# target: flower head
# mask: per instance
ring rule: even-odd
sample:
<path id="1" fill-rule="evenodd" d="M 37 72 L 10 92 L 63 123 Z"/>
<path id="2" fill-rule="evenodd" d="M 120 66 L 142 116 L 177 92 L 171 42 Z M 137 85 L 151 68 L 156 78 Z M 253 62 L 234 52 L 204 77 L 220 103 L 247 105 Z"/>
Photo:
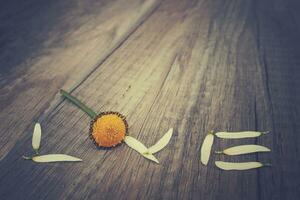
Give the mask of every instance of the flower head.
<path id="1" fill-rule="evenodd" d="M 94 142 L 96 146 L 101 147 L 113 147 L 121 143 L 125 137 L 128 131 L 128 126 L 126 120 L 124 116 L 117 112 L 104 112 L 97 115 L 97 117 L 91 122 L 90 129 L 90 135 Z"/>

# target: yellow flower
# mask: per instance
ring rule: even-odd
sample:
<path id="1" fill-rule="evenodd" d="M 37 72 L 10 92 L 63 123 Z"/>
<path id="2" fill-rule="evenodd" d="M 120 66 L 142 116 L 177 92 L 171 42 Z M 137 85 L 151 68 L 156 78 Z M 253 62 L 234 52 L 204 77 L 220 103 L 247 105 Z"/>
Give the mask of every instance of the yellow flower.
<path id="1" fill-rule="evenodd" d="M 128 125 L 124 116 L 117 112 L 103 112 L 98 115 L 91 123 L 90 128 L 90 135 L 94 142 L 96 146 L 101 147 L 113 147 L 121 143 L 124 139 L 128 131 Z"/>

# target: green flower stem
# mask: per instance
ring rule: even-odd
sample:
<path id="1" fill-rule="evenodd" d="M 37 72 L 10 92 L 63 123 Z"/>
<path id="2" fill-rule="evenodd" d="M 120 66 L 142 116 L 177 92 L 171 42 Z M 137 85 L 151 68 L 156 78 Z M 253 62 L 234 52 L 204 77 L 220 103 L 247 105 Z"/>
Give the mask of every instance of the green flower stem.
<path id="1" fill-rule="evenodd" d="M 61 89 L 60 92 L 62 95 L 63 96 L 66 98 L 78 107 L 85 112 L 93 119 L 97 116 L 97 113 L 96 113 L 91 109 L 85 105 L 80 101 L 76 98 L 67 92 Z"/>

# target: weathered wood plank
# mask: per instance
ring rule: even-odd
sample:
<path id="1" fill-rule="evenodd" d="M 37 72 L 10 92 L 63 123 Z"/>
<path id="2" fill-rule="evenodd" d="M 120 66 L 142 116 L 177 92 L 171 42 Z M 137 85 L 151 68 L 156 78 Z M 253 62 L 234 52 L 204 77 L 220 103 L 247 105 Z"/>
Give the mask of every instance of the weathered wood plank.
<path id="1" fill-rule="evenodd" d="M 300 59 L 296 35 L 291 33 L 297 25 L 292 23 L 283 28 L 277 23 L 284 12 L 278 11 L 274 7 L 256 2 L 211 0 L 207 1 L 164 1 L 160 7 L 143 25 L 76 89 L 72 93 L 99 112 L 111 110 L 118 111 L 126 115 L 130 126 L 130 135 L 134 136 L 148 145 L 152 144 L 172 126 L 176 130 L 168 147 L 157 155 L 162 165 L 157 165 L 148 161 L 124 145 L 112 150 L 97 150 L 87 136 L 89 118 L 82 112 L 66 101 L 50 111 L 42 121 L 44 131 L 42 153 L 55 152 L 66 153 L 83 158 L 84 163 L 68 164 L 50 164 L 38 165 L 24 161 L 19 157 L 26 152 L 30 152 L 30 134 L 24 134 L 0 164 L 0 195 L 8 198 L 41 199 L 62 199 L 66 198 L 73 199 L 298 199 L 299 174 L 299 138 L 296 131 L 299 126 L 299 75 L 298 64 Z M 242 156 L 238 157 L 213 156 L 208 167 L 201 166 L 199 158 L 199 149 L 205 135 L 210 129 L 219 130 L 271 130 L 271 134 L 255 140 L 232 141 L 226 140 L 215 140 L 214 149 L 221 149 L 228 146 L 252 142 L 270 146 L 273 150 L 271 154 Z M 235 161 L 256 160 L 273 163 L 274 167 L 242 172 L 227 172 L 216 169 L 213 165 L 213 161 L 218 159 Z M 265 11 L 269 9 L 272 14 Z"/>
<path id="2" fill-rule="evenodd" d="M 298 1 L 279 1 L 270 6 L 262 2 L 257 1 L 255 15 L 259 19 L 256 23 L 257 39 L 257 47 L 259 68 L 257 74 L 261 84 L 256 84 L 256 113 L 257 127 L 268 126 L 271 130 L 271 137 L 266 137 L 260 141 L 272 147 L 273 151 L 272 155 L 258 155 L 259 160 L 268 158 L 273 164 L 272 170 L 269 170 L 264 173 L 259 173 L 258 186 L 262 188 L 260 194 L 260 199 L 298 199 L 300 194 L 299 186 L 300 184 L 300 165 L 299 150 L 300 138 L 298 132 L 300 125 L 300 117 L 299 113 L 300 103 L 300 70 L 299 66 L 300 62 L 300 41 L 299 36 L 300 32 L 299 25 L 299 13 L 300 5 Z M 261 93 L 262 88 L 264 88 L 265 93 Z"/>
<path id="3" fill-rule="evenodd" d="M 64 87 L 71 90 L 88 76 L 110 54 L 126 39 L 157 6 L 158 1 L 154 0 L 149 1 L 129 0 L 107 1 L 83 1 L 51 1 L 47 2 L 35 1 L 18 2 L 10 1 L 1 5 L 0 19 L 1 23 L 1 29 L 0 46 L 1 50 L 0 59 L 0 105 L 1 113 L 0 118 L 1 122 L 0 126 L 1 132 L 0 138 L 1 144 L 0 157 L 2 158 L 10 149 L 17 139 L 26 128 L 30 127 L 33 120 L 38 120 L 43 112 L 47 112 L 57 106 L 60 100 L 59 96 L 55 96 L 59 88 Z"/>
<path id="4" fill-rule="evenodd" d="M 92 198 L 120 198 L 124 197 L 133 198 L 187 198 L 200 195 L 206 180 L 212 180 L 220 172 L 212 168 L 204 168 L 199 165 L 199 147 L 206 132 L 216 126 L 214 122 L 207 120 L 209 115 L 218 122 L 225 122 L 218 112 L 229 112 L 234 105 L 231 101 L 234 90 L 235 78 L 230 79 L 226 82 L 229 87 L 219 81 L 223 75 L 231 76 L 235 68 L 231 65 L 221 65 L 213 61 L 215 56 L 222 60 L 226 60 L 226 54 L 222 53 L 224 47 L 217 51 L 209 46 L 214 45 L 222 32 L 209 32 L 209 21 L 214 13 L 209 13 L 212 8 L 215 13 L 222 6 L 221 2 L 207 3 L 201 6 L 189 5 L 182 2 L 174 4 L 170 2 L 165 5 L 135 34 L 98 70 L 74 94 L 90 104 L 90 106 L 98 110 L 117 110 L 127 115 L 130 125 L 130 133 L 150 145 L 171 126 L 175 127 L 176 133 L 171 147 L 160 154 L 164 157 L 159 157 L 164 167 L 160 167 L 148 162 L 132 151 L 124 146 L 108 153 L 96 151 L 92 149 L 81 155 L 85 157 L 86 162 L 75 166 L 70 169 L 69 179 L 66 175 L 61 181 L 72 181 L 70 175 L 79 173 L 83 166 L 88 175 L 78 177 L 74 186 L 70 184 L 67 190 L 63 192 L 61 188 L 51 186 L 51 197 L 63 193 L 67 196 L 80 196 L 82 193 Z M 45 138 L 47 142 L 44 147 L 48 150 L 70 151 L 68 143 L 77 138 L 73 151 L 83 144 L 92 147 L 86 133 L 88 120 L 78 109 L 68 103 L 64 103 L 58 110 L 51 115 L 44 126 L 46 130 L 55 130 L 55 134 L 50 132 Z M 217 191 L 233 193 L 240 197 L 246 194 L 253 199 L 258 192 L 255 188 L 240 187 L 234 188 L 226 184 L 230 176 L 232 183 L 236 185 L 243 180 L 244 176 L 231 173 L 219 178 L 222 187 L 217 184 L 211 188 L 213 192 L 206 196 L 214 197 Z M 216 98 L 228 98 L 226 110 L 218 111 L 218 107 Z M 27 186 L 22 193 L 26 193 L 30 196 L 34 196 L 34 191 L 43 190 L 42 185 L 49 185 L 44 178 L 43 183 L 34 190 L 29 192 Z M 256 177 L 254 172 L 246 172 L 246 177 L 251 185 L 255 185 Z M 96 192 L 91 191 L 89 187 L 97 183 L 101 185 Z M 72 136 L 64 136 L 65 132 L 70 132 L 76 130 Z M 57 168 L 52 168 L 55 172 L 52 176 L 57 177 Z M 64 140 L 68 142 L 56 146 L 58 142 Z M 208 177 L 204 177 L 199 174 L 208 173 Z M 223 71 L 217 72 L 218 67 Z M 70 114 L 75 117 L 69 119 Z M 151 30 L 157 30 L 154 34 Z M 130 84 L 131 88 L 126 92 Z M 167 163 L 171 163 L 167 169 Z M 221 92 L 225 89 L 227 93 Z M 83 187 L 84 182 L 87 186 Z"/>

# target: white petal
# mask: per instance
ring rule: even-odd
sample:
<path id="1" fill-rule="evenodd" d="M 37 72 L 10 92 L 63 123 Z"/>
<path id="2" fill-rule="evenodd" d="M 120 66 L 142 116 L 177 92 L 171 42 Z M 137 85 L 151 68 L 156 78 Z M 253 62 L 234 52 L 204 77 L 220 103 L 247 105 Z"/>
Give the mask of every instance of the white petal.
<path id="1" fill-rule="evenodd" d="M 269 132 L 265 132 L 249 131 L 244 131 L 242 132 L 219 132 L 215 133 L 216 136 L 220 138 L 227 139 L 236 139 L 249 138 L 253 138 L 258 137 L 264 134 L 266 134 Z"/>
<path id="2" fill-rule="evenodd" d="M 151 154 L 142 154 L 144 157 L 157 163 L 159 163 L 159 162 L 155 156 Z"/>
<path id="3" fill-rule="evenodd" d="M 63 154 L 47 154 L 49 155 L 34 156 L 32 159 L 33 161 L 41 163 L 54 162 L 62 162 L 66 161 L 70 162 L 81 161 L 83 160 L 72 156 L 71 156 Z"/>
<path id="4" fill-rule="evenodd" d="M 235 163 L 231 162 L 215 161 L 215 165 L 219 168 L 225 170 L 245 170 L 258 168 L 266 166 L 271 166 L 268 164 L 264 164 L 260 162 L 247 162 Z"/>
<path id="5" fill-rule="evenodd" d="M 208 162 L 210 157 L 212 145 L 213 145 L 214 137 L 215 136 L 211 133 L 207 134 L 202 144 L 201 149 L 201 161 L 203 165 L 207 165 Z"/>
<path id="6" fill-rule="evenodd" d="M 216 153 L 222 153 L 228 155 L 238 155 L 254 153 L 259 152 L 268 152 L 272 151 L 268 148 L 264 146 L 258 145 L 239 145 L 241 146 L 236 146 L 228 148 L 222 151 L 216 151 Z"/>
<path id="7" fill-rule="evenodd" d="M 136 139 L 130 136 L 125 136 L 124 142 L 131 148 L 138 152 L 139 153 L 144 157 L 148 159 L 157 163 L 159 163 L 159 162 L 156 158 L 156 157 L 151 154 L 148 153 L 148 148 L 146 146 Z"/>
<path id="8" fill-rule="evenodd" d="M 169 142 L 172 136 L 173 132 L 173 128 L 171 128 L 160 140 L 148 149 L 150 154 L 153 154 L 163 149 Z"/>
<path id="9" fill-rule="evenodd" d="M 130 147 L 138 152 L 142 154 L 147 152 L 148 150 L 148 148 L 143 144 L 139 141 L 133 137 L 129 136 L 125 136 L 124 142 Z"/>
<path id="10" fill-rule="evenodd" d="M 36 123 L 34 129 L 32 139 L 32 145 L 33 149 L 37 152 L 39 150 L 41 141 L 41 125 L 38 123 Z"/>

